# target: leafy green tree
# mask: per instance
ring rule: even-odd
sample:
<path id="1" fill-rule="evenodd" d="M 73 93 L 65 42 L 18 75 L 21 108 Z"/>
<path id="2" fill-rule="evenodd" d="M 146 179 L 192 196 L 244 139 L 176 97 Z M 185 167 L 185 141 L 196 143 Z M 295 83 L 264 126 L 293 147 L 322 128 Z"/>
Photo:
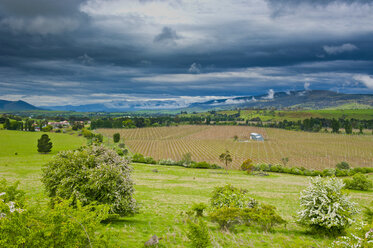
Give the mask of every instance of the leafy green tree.
<path id="1" fill-rule="evenodd" d="M 43 182 L 47 192 L 50 197 L 60 197 L 64 199 L 73 199 L 73 206 L 79 201 L 85 206 L 95 202 L 99 204 L 104 204 L 110 206 L 110 213 L 123 216 L 133 214 L 137 212 L 137 204 L 133 196 L 134 192 L 133 181 L 131 177 L 132 168 L 129 165 L 129 161 L 121 157 L 115 151 L 104 146 L 94 146 L 84 147 L 74 151 L 64 151 L 55 156 L 55 158 L 43 167 L 42 183 Z"/>
<path id="2" fill-rule="evenodd" d="M 119 133 L 115 133 L 114 135 L 113 133 L 113 139 L 114 143 L 118 143 L 120 140 L 120 134 Z"/>
<path id="3" fill-rule="evenodd" d="M 9 131 L 10 127 L 10 120 L 7 118 L 6 117 L 4 124 L 3 125 L 4 129 L 8 129 Z"/>
<path id="4" fill-rule="evenodd" d="M 47 153 L 51 151 L 53 145 L 51 141 L 50 140 L 49 136 L 47 134 L 43 134 L 40 139 L 38 139 L 37 149 L 39 153 Z"/>
<path id="5" fill-rule="evenodd" d="M 346 120 L 344 126 L 346 134 L 352 134 L 352 125 L 350 121 L 348 120 Z"/>
<path id="6" fill-rule="evenodd" d="M 225 164 L 225 168 L 228 168 L 228 164 L 232 162 L 233 160 L 231 156 L 229 151 L 228 150 L 224 153 L 223 153 L 219 156 L 219 160 Z"/>
<path id="7" fill-rule="evenodd" d="M 332 128 L 332 132 L 335 133 L 339 133 L 340 126 L 340 122 L 337 120 L 333 118 L 331 124 Z"/>

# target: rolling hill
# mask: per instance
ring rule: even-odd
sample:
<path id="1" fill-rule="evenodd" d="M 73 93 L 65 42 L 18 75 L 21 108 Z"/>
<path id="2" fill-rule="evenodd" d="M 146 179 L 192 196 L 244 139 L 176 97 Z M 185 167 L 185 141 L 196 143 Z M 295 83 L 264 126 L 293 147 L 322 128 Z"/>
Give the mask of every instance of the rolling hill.
<path id="1" fill-rule="evenodd" d="M 17 101 L 12 101 L 0 100 L 0 111 L 16 111 L 35 110 L 40 110 L 40 108 L 34 106 L 26 102 L 21 100 Z"/>

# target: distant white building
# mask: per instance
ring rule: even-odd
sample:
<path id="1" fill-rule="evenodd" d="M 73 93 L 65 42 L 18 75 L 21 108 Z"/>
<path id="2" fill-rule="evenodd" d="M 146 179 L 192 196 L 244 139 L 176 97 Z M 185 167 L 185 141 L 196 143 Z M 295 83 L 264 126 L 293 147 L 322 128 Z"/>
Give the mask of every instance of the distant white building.
<path id="1" fill-rule="evenodd" d="M 260 141 L 264 141 L 264 138 L 262 137 L 263 136 L 257 133 L 250 133 L 250 139 L 253 140 Z"/>

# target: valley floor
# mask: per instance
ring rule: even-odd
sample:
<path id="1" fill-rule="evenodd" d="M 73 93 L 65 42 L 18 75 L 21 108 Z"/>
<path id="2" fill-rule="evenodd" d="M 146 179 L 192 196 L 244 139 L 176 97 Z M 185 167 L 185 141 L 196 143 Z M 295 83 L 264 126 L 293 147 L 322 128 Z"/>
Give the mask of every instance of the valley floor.
<path id="1" fill-rule="evenodd" d="M 299 194 L 308 184 L 308 177 L 279 174 L 271 174 L 265 177 L 248 175 L 241 171 L 190 169 L 155 165 L 133 164 L 133 175 L 136 185 L 135 199 L 141 204 L 140 213 L 132 217 L 123 218 L 113 222 L 107 227 L 103 227 L 102 231 L 109 232 L 113 238 L 112 247 L 140 247 L 154 234 L 162 238 L 161 243 L 164 247 L 188 247 L 189 243 L 185 233 L 187 229 L 180 215 L 181 212 L 189 210 L 193 203 L 203 202 L 208 204 L 211 193 L 214 187 L 229 184 L 247 189 L 251 196 L 262 202 L 276 206 L 280 215 L 288 221 L 288 225 L 276 227 L 273 232 L 266 233 L 255 227 L 238 227 L 235 232 L 221 232 L 216 225 L 209 223 L 209 228 L 213 243 L 213 247 L 327 247 L 333 240 L 327 237 L 311 235 L 303 228 L 294 223 L 294 216 L 299 209 Z M 40 179 L 42 165 L 50 159 L 52 155 L 41 155 L 36 152 L 36 140 L 40 134 L 35 135 L 23 132 L 0 131 L 0 177 L 12 181 L 20 180 L 20 187 L 27 192 L 27 197 L 31 203 L 36 201 L 47 202 Z M 74 135 L 56 134 L 51 137 L 55 144 L 54 155 L 58 150 L 73 149 L 85 143 L 83 139 Z M 373 198 L 373 191 L 364 192 L 352 191 L 350 196 L 361 206 L 368 205 Z M 357 220 L 361 220 L 361 215 L 357 215 Z M 373 180 L 373 175 L 369 175 L 370 180 Z"/>

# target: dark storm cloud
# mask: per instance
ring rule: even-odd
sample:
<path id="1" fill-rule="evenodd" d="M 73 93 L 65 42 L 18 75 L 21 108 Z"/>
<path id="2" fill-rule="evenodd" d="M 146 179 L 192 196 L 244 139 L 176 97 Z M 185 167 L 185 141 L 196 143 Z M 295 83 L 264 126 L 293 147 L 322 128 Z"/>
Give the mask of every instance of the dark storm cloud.
<path id="1" fill-rule="evenodd" d="M 271 87 L 276 91 L 296 88 L 302 90 L 306 81 L 311 83 L 311 88 L 333 89 L 341 87 L 346 91 L 369 91 L 373 57 L 373 32 L 371 24 L 372 1 L 296 1 L 286 0 L 259 2 L 204 1 L 197 5 L 187 1 L 147 0 L 132 1 L 116 0 L 66 0 L 0 0 L 0 98 L 5 95 L 12 95 L 43 96 L 48 103 L 53 96 L 69 99 L 74 95 L 86 95 L 85 102 L 92 95 L 99 93 L 107 96 L 119 93 L 126 94 L 190 96 L 244 95 L 267 92 Z M 282 14 L 274 16 L 275 11 Z"/>
<path id="2" fill-rule="evenodd" d="M 161 42 L 170 43 L 168 42 L 175 43 L 176 39 L 180 39 L 180 37 L 176 32 L 176 31 L 169 27 L 163 27 L 162 32 L 155 36 L 154 41 L 155 42 Z"/>

